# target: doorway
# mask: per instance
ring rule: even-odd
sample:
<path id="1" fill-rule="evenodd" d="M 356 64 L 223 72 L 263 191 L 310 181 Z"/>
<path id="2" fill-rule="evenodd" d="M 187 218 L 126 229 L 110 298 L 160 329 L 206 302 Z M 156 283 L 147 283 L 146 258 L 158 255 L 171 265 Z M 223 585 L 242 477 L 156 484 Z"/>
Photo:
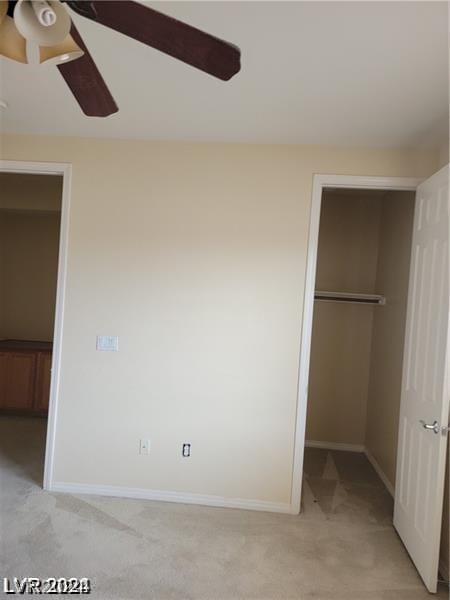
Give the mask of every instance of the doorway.
<path id="1" fill-rule="evenodd" d="M 303 475 L 311 465 L 303 464 L 307 405 L 309 445 L 317 450 L 328 440 L 310 439 L 322 431 L 330 440 L 322 452 L 357 451 L 370 469 L 368 459 L 391 493 L 396 482 L 394 524 L 429 591 L 436 591 L 445 461 L 448 413 L 446 350 L 449 339 L 441 333 L 448 330 L 448 292 L 449 188 L 449 170 L 448 165 L 424 182 L 408 179 L 316 175 L 314 180 L 299 378 L 299 391 L 292 505 L 299 508 Z M 316 272 L 328 279 L 330 284 L 339 284 L 334 255 L 320 274 L 318 267 L 319 234 L 322 198 L 333 193 L 337 197 L 348 189 L 347 195 L 377 190 L 385 200 L 389 191 L 404 197 L 403 192 L 416 192 L 412 236 L 411 270 L 404 287 L 408 286 L 403 369 L 393 367 L 403 362 L 403 342 L 399 327 L 406 319 L 397 311 L 389 326 L 379 326 L 373 335 L 374 316 L 362 316 L 363 307 L 378 311 L 376 320 L 389 322 L 388 311 L 382 312 L 388 301 L 381 290 L 364 288 L 370 280 L 370 262 L 373 258 L 373 223 L 377 222 L 376 212 L 357 227 L 363 238 L 372 239 L 372 244 L 358 251 L 358 264 L 364 265 L 356 282 L 362 289 L 352 292 L 348 272 L 343 281 L 345 289 L 320 290 L 316 285 Z M 333 347 L 337 358 L 332 385 L 325 377 L 309 378 L 314 311 L 328 316 L 328 325 L 317 325 L 317 338 L 325 338 L 325 350 L 315 359 L 332 365 Z M 378 258 L 385 264 L 384 283 L 399 290 L 397 273 L 390 263 L 399 251 L 399 237 L 394 230 L 391 234 L 390 251 L 376 251 L 376 280 L 383 281 L 383 264 L 378 270 Z M 420 368 L 422 381 L 427 377 L 436 393 L 424 401 L 411 401 L 410 396 L 417 393 L 404 372 L 411 373 L 412 356 Z M 396 392 L 397 402 L 388 403 L 384 421 L 390 425 L 390 434 L 378 435 L 379 416 L 384 413 L 376 403 L 387 390 L 382 387 L 388 382 L 394 390 L 401 380 L 401 402 Z M 338 389 L 346 375 L 350 375 L 333 417 L 321 406 L 308 408 L 312 396 L 339 396 Z M 424 346 L 416 343 L 423 332 L 424 322 L 432 333 L 427 334 L 433 351 L 439 349 L 432 367 L 429 359 L 418 358 L 424 353 Z M 358 307 L 357 326 L 344 320 L 339 326 L 329 318 L 338 309 L 352 316 Z M 369 381 L 366 402 L 354 403 Z M 355 271 L 355 262 L 348 253 L 342 264 Z M 396 475 L 391 451 L 398 440 Z M 401 428 L 395 430 L 395 412 L 399 404 Z M 345 230 L 344 250 L 352 236 L 351 227 Z M 354 361 L 345 362 L 345 347 L 353 354 Z M 368 401 L 370 388 L 376 404 L 375 410 Z M 434 302 L 443 308 L 436 313 L 431 310 Z M 404 254 L 408 244 L 403 244 L 404 263 L 410 259 Z M 378 244 L 382 237 L 379 231 L 375 237 Z M 387 203 L 391 210 L 400 204 Z M 420 480 L 426 480 L 427 486 L 419 486 Z M 435 277 L 438 263 L 441 276 Z M 340 457 L 341 471 L 346 465 Z M 362 358 L 370 357 L 369 366 Z M 367 426 L 369 412 L 373 418 Z M 425 461 L 420 449 L 425 451 Z"/>
<path id="2" fill-rule="evenodd" d="M 55 163 L 30 163 L 0 160 L 0 172 L 2 195 L 0 203 L 1 250 L 0 259 L 2 290 L 0 309 L 0 415 L 4 431 L 9 433 L 2 438 L 8 455 L 8 438 L 14 435 L 15 425 L 19 431 L 29 431 L 29 438 L 23 446 L 23 451 L 32 452 L 43 445 L 41 438 L 45 438 L 45 458 L 37 453 L 31 462 L 33 469 L 28 475 L 49 490 L 52 477 L 63 319 L 67 245 L 70 165 Z"/>
<path id="3" fill-rule="evenodd" d="M 312 335 L 306 439 L 306 446 L 334 450 L 364 452 L 391 492 L 394 488 L 395 480 L 404 342 L 415 196 L 415 191 L 365 190 L 338 188 L 325 188 L 322 193 Z"/>
<path id="4" fill-rule="evenodd" d="M 402 376 L 402 370 L 415 198 L 415 191 L 367 190 L 329 187 L 323 189 L 320 218 L 310 365 L 306 436 L 304 483 L 308 497 L 313 497 L 319 509 L 329 518 L 383 524 L 392 523 Z"/>

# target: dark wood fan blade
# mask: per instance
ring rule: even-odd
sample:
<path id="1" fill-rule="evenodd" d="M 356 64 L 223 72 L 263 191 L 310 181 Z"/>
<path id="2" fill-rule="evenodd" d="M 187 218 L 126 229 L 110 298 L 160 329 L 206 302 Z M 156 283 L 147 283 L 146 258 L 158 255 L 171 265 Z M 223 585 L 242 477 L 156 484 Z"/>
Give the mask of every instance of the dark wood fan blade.
<path id="1" fill-rule="evenodd" d="M 85 52 L 82 57 L 65 64 L 63 63 L 57 66 L 67 84 L 84 113 L 88 116 L 105 117 L 117 112 L 118 108 L 102 76 L 81 37 L 74 24 L 72 23 L 71 30 L 71 34 L 77 44 Z"/>
<path id="2" fill-rule="evenodd" d="M 76 12 L 92 20 L 152 47 L 222 80 L 228 80 L 240 70 L 240 50 L 235 46 L 178 20 L 157 11 L 151 8 L 130 0 L 100 0 L 80 3 L 76 0 L 68 0 L 69 6 Z"/>

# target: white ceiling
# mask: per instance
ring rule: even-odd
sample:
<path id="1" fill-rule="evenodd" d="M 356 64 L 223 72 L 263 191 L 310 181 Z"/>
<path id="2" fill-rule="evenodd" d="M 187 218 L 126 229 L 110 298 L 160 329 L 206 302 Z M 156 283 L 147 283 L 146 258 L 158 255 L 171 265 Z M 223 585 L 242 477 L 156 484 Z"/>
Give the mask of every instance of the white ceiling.
<path id="1" fill-rule="evenodd" d="M 106 119 L 87 118 L 82 114 L 55 67 L 19 64 L 1 58 L 0 94 L 11 106 L 2 114 L 4 132 L 171 140 L 202 140 L 353 145 L 408 146 L 426 139 L 431 144 L 447 138 L 448 100 L 448 4 L 443 2 L 172 2 L 150 2 L 155 8 L 238 45 L 242 51 L 242 71 L 229 82 L 221 82 L 174 59 L 76 15 L 74 19 L 112 92 L 121 112 Z"/>

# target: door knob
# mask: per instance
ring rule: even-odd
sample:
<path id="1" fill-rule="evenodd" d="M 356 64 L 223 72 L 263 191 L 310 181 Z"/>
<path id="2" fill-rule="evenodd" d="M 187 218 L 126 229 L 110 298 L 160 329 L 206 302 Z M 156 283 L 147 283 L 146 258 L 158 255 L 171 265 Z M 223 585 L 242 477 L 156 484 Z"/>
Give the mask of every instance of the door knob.
<path id="1" fill-rule="evenodd" d="M 425 421 L 421 420 L 420 421 L 421 425 L 422 423 L 423 428 L 427 430 L 431 430 L 436 434 L 438 434 L 440 430 L 440 427 L 437 421 L 436 420 L 431 424 L 427 424 Z"/>

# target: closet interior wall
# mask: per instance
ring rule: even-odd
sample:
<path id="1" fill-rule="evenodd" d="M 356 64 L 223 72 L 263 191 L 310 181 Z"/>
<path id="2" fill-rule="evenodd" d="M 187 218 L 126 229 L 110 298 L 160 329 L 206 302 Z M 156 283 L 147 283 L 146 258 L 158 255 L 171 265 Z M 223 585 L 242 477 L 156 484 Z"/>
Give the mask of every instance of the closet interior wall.
<path id="1" fill-rule="evenodd" d="M 316 301 L 314 305 L 306 440 L 314 442 L 345 445 L 361 451 L 365 445 L 370 367 L 370 357 L 374 311 L 385 308 L 362 304 Z M 353 190 L 325 190 L 322 197 L 316 278 L 316 290 L 371 294 L 376 293 L 376 279 L 381 208 L 381 199 L 386 192 Z"/>
<path id="2" fill-rule="evenodd" d="M 374 310 L 373 319 L 368 394 L 366 433 L 365 445 L 367 450 L 376 461 L 394 489 L 395 482 L 399 417 L 401 392 L 403 353 L 405 332 L 414 209 L 414 194 L 402 192 L 391 192 L 381 201 L 381 216 L 380 220 L 376 280 L 376 286 L 387 298 L 386 305 Z"/>

